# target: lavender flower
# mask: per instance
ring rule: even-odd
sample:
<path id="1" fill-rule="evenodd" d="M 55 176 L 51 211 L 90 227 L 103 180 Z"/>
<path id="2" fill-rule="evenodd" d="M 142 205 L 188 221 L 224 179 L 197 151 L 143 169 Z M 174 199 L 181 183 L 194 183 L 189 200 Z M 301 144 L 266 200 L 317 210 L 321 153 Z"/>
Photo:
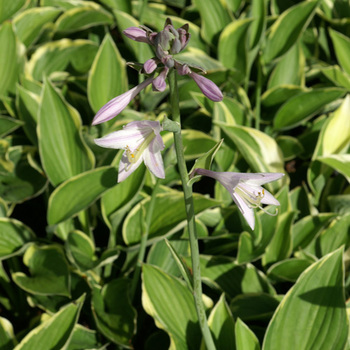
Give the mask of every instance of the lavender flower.
<path id="1" fill-rule="evenodd" d="M 135 121 L 129 123 L 121 130 L 109 134 L 101 138 L 94 140 L 96 144 L 102 147 L 117 149 L 124 149 L 125 151 L 119 164 L 118 182 L 123 181 L 134 172 L 143 161 L 152 174 L 159 178 L 165 178 L 165 172 L 162 157 L 160 152 L 164 149 L 164 144 L 160 134 L 162 128 L 159 121 Z"/>
<path id="2" fill-rule="evenodd" d="M 255 225 L 254 208 L 259 208 L 270 215 L 277 215 L 277 209 L 276 214 L 272 214 L 266 211 L 262 206 L 262 204 L 269 205 L 281 205 L 278 201 L 271 193 L 264 189 L 261 185 L 280 179 L 285 174 L 279 173 L 246 173 L 224 172 L 216 172 L 204 169 L 195 169 L 191 175 L 204 175 L 215 179 L 221 183 L 228 191 L 252 230 L 254 230 Z"/>
<path id="3" fill-rule="evenodd" d="M 147 86 L 153 82 L 153 78 L 149 78 L 143 82 L 130 90 L 118 96 L 111 100 L 98 111 L 93 120 L 92 125 L 100 124 L 107 121 L 111 119 L 117 115 L 124 110 L 134 97 L 143 89 Z"/>

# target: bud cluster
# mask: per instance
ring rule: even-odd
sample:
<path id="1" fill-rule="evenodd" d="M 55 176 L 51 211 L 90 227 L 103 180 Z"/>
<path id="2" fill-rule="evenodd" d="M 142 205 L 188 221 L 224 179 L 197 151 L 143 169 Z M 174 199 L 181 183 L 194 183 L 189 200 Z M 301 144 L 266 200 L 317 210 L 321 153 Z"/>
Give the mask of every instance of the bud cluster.
<path id="1" fill-rule="evenodd" d="M 130 27 L 122 32 L 130 39 L 140 42 L 144 42 L 154 47 L 155 57 L 148 60 L 142 65 L 141 73 L 152 74 L 158 71 L 159 73 L 152 82 L 152 87 L 154 91 L 164 91 L 166 87 L 166 78 L 170 69 L 175 68 L 180 75 L 189 75 L 197 84 L 205 96 L 212 100 L 217 102 L 222 100 L 223 96 L 219 88 L 210 80 L 192 71 L 191 68 L 195 68 L 205 73 L 205 71 L 199 67 L 194 67 L 176 60 L 173 55 L 178 53 L 185 49 L 190 39 L 189 26 L 186 24 L 176 30 L 172 23 L 171 19 L 167 18 L 164 28 L 161 32 L 154 32 L 145 26 L 135 27 Z"/>

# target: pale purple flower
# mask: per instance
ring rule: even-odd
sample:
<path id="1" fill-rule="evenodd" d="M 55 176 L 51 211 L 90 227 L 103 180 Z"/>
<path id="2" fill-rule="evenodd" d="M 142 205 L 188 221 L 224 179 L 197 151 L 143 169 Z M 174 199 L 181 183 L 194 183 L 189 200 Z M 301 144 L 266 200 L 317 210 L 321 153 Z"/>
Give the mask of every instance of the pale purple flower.
<path id="1" fill-rule="evenodd" d="M 152 87 L 154 91 L 158 91 L 161 92 L 165 90 L 166 86 L 166 82 L 165 80 L 167 76 L 169 69 L 166 67 L 164 67 L 164 68 L 158 76 L 158 77 L 155 78 L 152 83 Z"/>
<path id="2" fill-rule="evenodd" d="M 187 75 L 191 77 L 196 83 L 204 95 L 210 99 L 215 102 L 219 102 L 223 99 L 223 95 L 221 91 L 214 82 L 213 82 L 209 79 L 203 76 L 192 71 L 188 65 L 184 64 L 176 64 L 176 68 L 179 75 Z"/>
<path id="3" fill-rule="evenodd" d="M 143 70 L 146 74 L 150 74 L 154 72 L 154 71 L 157 67 L 157 61 L 153 58 L 151 58 L 146 61 L 143 66 Z"/>
<path id="4" fill-rule="evenodd" d="M 138 27 L 129 27 L 123 31 L 123 34 L 129 38 L 135 41 L 141 42 L 150 43 L 148 36 L 146 31 Z"/>
<path id="5" fill-rule="evenodd" d="M 214 102 L 219 102 L 223 99 L 223 95 L 221 91 L 216 84 L 209 79 L 199 74 L 192 72 L 191 71 L 188 75 L 194 80 L 204 95 Z"/>
<path id="6" fill-rule="evenodd" d="M 135 96 L 143 89 L 147 86 L 152 83 L 153 79 L 154 78 L 150 77 L 140 84 L 136 86 L 130 90 L 116 97 L 111 100 L 99 110 L 92 121 L 92 125 L 100 124 L 107 121 L 111 119 L 123 111 Z"/>
<path id="7" fill-rule="evenodd" d="M 164 144 L 160 132 L 162 131 L 162 127 L 158 121 L 136 121 L 128 123 L 122 130 L 113 132 L 101 138 L 94 140 L 96 144 L 102 147 L 117 149 L 124 149 L 125 151 L 119 164 L 118 178 L 118 182 L 124 181 L 127 177 L 133 173 L 143 161 L 152 174 L 159 178 L 165 178 L 165 172 L 161 152 L 164 148 Z"/>
<path id="8" fill-rule="evenodd" d="M 262 185 L 279 179 L 285 174 L 281 173 L 246 173 L 224 172 L 216 172 L 204 169 L 195 169 L 191 175 L 204 175 L 215 179 L 221 183 L 228 191 L 252 230 L 254 230 L 255 225 L 254 208 L 259 208 L 270 215 L 277 215 L 277 209 L 276 214 L 272 214 L 266 211 L 262 206 L 262 204 L 269 205 L 280 205 L 279 201 L 269 192 L 260 186 Z"/>

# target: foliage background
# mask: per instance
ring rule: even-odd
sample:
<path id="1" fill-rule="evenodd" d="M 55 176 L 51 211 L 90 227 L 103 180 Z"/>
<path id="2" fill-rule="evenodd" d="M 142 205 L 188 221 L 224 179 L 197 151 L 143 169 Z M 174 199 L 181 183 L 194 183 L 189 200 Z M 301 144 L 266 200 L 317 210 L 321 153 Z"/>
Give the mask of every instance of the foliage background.
<path id="1" fill-rule="evenodd" d="M 346 302 L 349 292 L 348 263 L 350 209 L 350 100 L 347 94 L 350 87 L 350 5 L 348 0 L 308 1 L 288 0 L 177 0 L 149 1 L 144 8 L 140 1 L 114 0 L 87 1 L 79 0 L 0 0 L 0 349 L 168 349 L 199 349 L 202 345 L 192 295 L 183 280 L 181 261 L 190 268 L 190 263 L 183 200 L 170 133 L 164 133 L 166 178 L 162 181 L 150 230 L 149 247 L 136 297 L 130 301 L 129 292 L 148 203 L 154 184 L 143 166 L 123 183 L 116 183 L 120 152 L 98 148 L 93 140 L 133 120 L 161 118 L 170 113 L 166 94 L 145 90 L 119 117 L 95 128 L 90 126 L 94 113 L 110 99 L 136 85 L 141 79 L 137 72 L 126 66 L 127 61 L 143 62 L 153 56 L 149 46 L 123 38 L 122 29 L 143 23 L 158 32 L 168 16 L 177 27 L 189 22 L 192 37 L 188 49 L 177 58 L 202 66 L 225 94 L 221 103 L 209 102 L 187 76 L 180 79 L 180 98 L 186 159 L 190 170 L 197 158 L 210 150 L 223 138 L 224 142 L 215 157 L 212 169 L 218 171 L 285 172 L 283 181 L 267 185 L 281 203 L 278 216 L 269 216 L 261 211 L 256 214 L 256 230 L 252 232 L 221 185 L 206 178 L 194 184 L 203 283 L 209 323 L 218 349 L 348 349 L 348 320 Z"/>

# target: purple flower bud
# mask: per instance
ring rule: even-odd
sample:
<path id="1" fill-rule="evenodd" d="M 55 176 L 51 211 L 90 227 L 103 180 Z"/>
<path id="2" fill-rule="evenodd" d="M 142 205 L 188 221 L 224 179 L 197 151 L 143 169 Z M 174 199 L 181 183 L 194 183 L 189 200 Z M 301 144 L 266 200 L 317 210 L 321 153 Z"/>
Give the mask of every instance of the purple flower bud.
<path id="1" fill-rule="evenodd" d="M 129 38 L 135 41 L 149 43 L 148 37 L 146 31 L 140 28 L 136 27 L 129 27 L 123 31 L 123 34 Z"/>
<path id="2" fill-rule="evenodd" d="M 167 76 L 169 70 L 166 66 L 159 75 L 153 80 L 152 85 L 153 90 L 161 92 L 165 90 L 166 86 L 166 82 L 165 80 Z"/>
<path id="3" fill-rule="evenodd" d="M 179 36 L 179 39 L 181 43 L 181 51 L 186 47 L 190 39 L 190 35 L 191 36 L 186 29 L 183 28 L 186 26 L 184 26 L 178 29 Z M 186 28 L 188 29 L 188 24 Z"/>
<path id="4" fill-rule="evenodd" d="M 221 91 L 217 86 L 217 85 L 210 80 L 199 74 L 192 72 L 191 71 L 188 75 L 194 80 L 204 95 L 210 99 L 215 102 L 219 102 L 223 99 L 223 95 Z"/>
<path id="5" fill-rule="evenodd" d="M 171 38 L 170 34 L 168 30 L 161 30 L 157 35 L 154 40 L 158 48 L 159 44 L 161 48 L 163 51 L 168 51 L 170 48 L 170 44 Z"/>
<path id="6" fill-rule="evenodd" d="M 165 67 L 170 68 L 174 67 L 175 62 L 172 56 L 171 55 L 167 55 L 161 59 L 161 61 L 164 65 Z"/>
<path id="7" fill-rule="evenodd" d="M 143 69 L 146 74 L 150 74 L 151 73 L 157 68 L 157 64 L 156 60 L 152 58 L 152 59 L 147 60 L 144 64 L 143 67 Z"/>
<path id="8" fill-rule="evenodd" d="M 180 52 L 182 48 L 182 46 L 181 41 L 177 38 L 175 38 L 172 44 L 170 51 L 172 54 L 176 54 Z"/>
<path id="9" fill-rule="evenodd" d="M 176 67 L 177 71 L 179 75 L 187 75 L 191 73 L 191 71 L 189 67 L 185 64 L 178 64 L 177 62 Z"/>
<path id="10" fill-rule="evenodd" d="M 116 97 L 111 100 L 100 109 L 95 116 L 93 120 L 92 125 L 96 125 L 107 121 L 113 118 L 124 110 L 131 101 L 139 92 L 151 83 L 153 80 L 152 76 L 130 90 Z"/>

